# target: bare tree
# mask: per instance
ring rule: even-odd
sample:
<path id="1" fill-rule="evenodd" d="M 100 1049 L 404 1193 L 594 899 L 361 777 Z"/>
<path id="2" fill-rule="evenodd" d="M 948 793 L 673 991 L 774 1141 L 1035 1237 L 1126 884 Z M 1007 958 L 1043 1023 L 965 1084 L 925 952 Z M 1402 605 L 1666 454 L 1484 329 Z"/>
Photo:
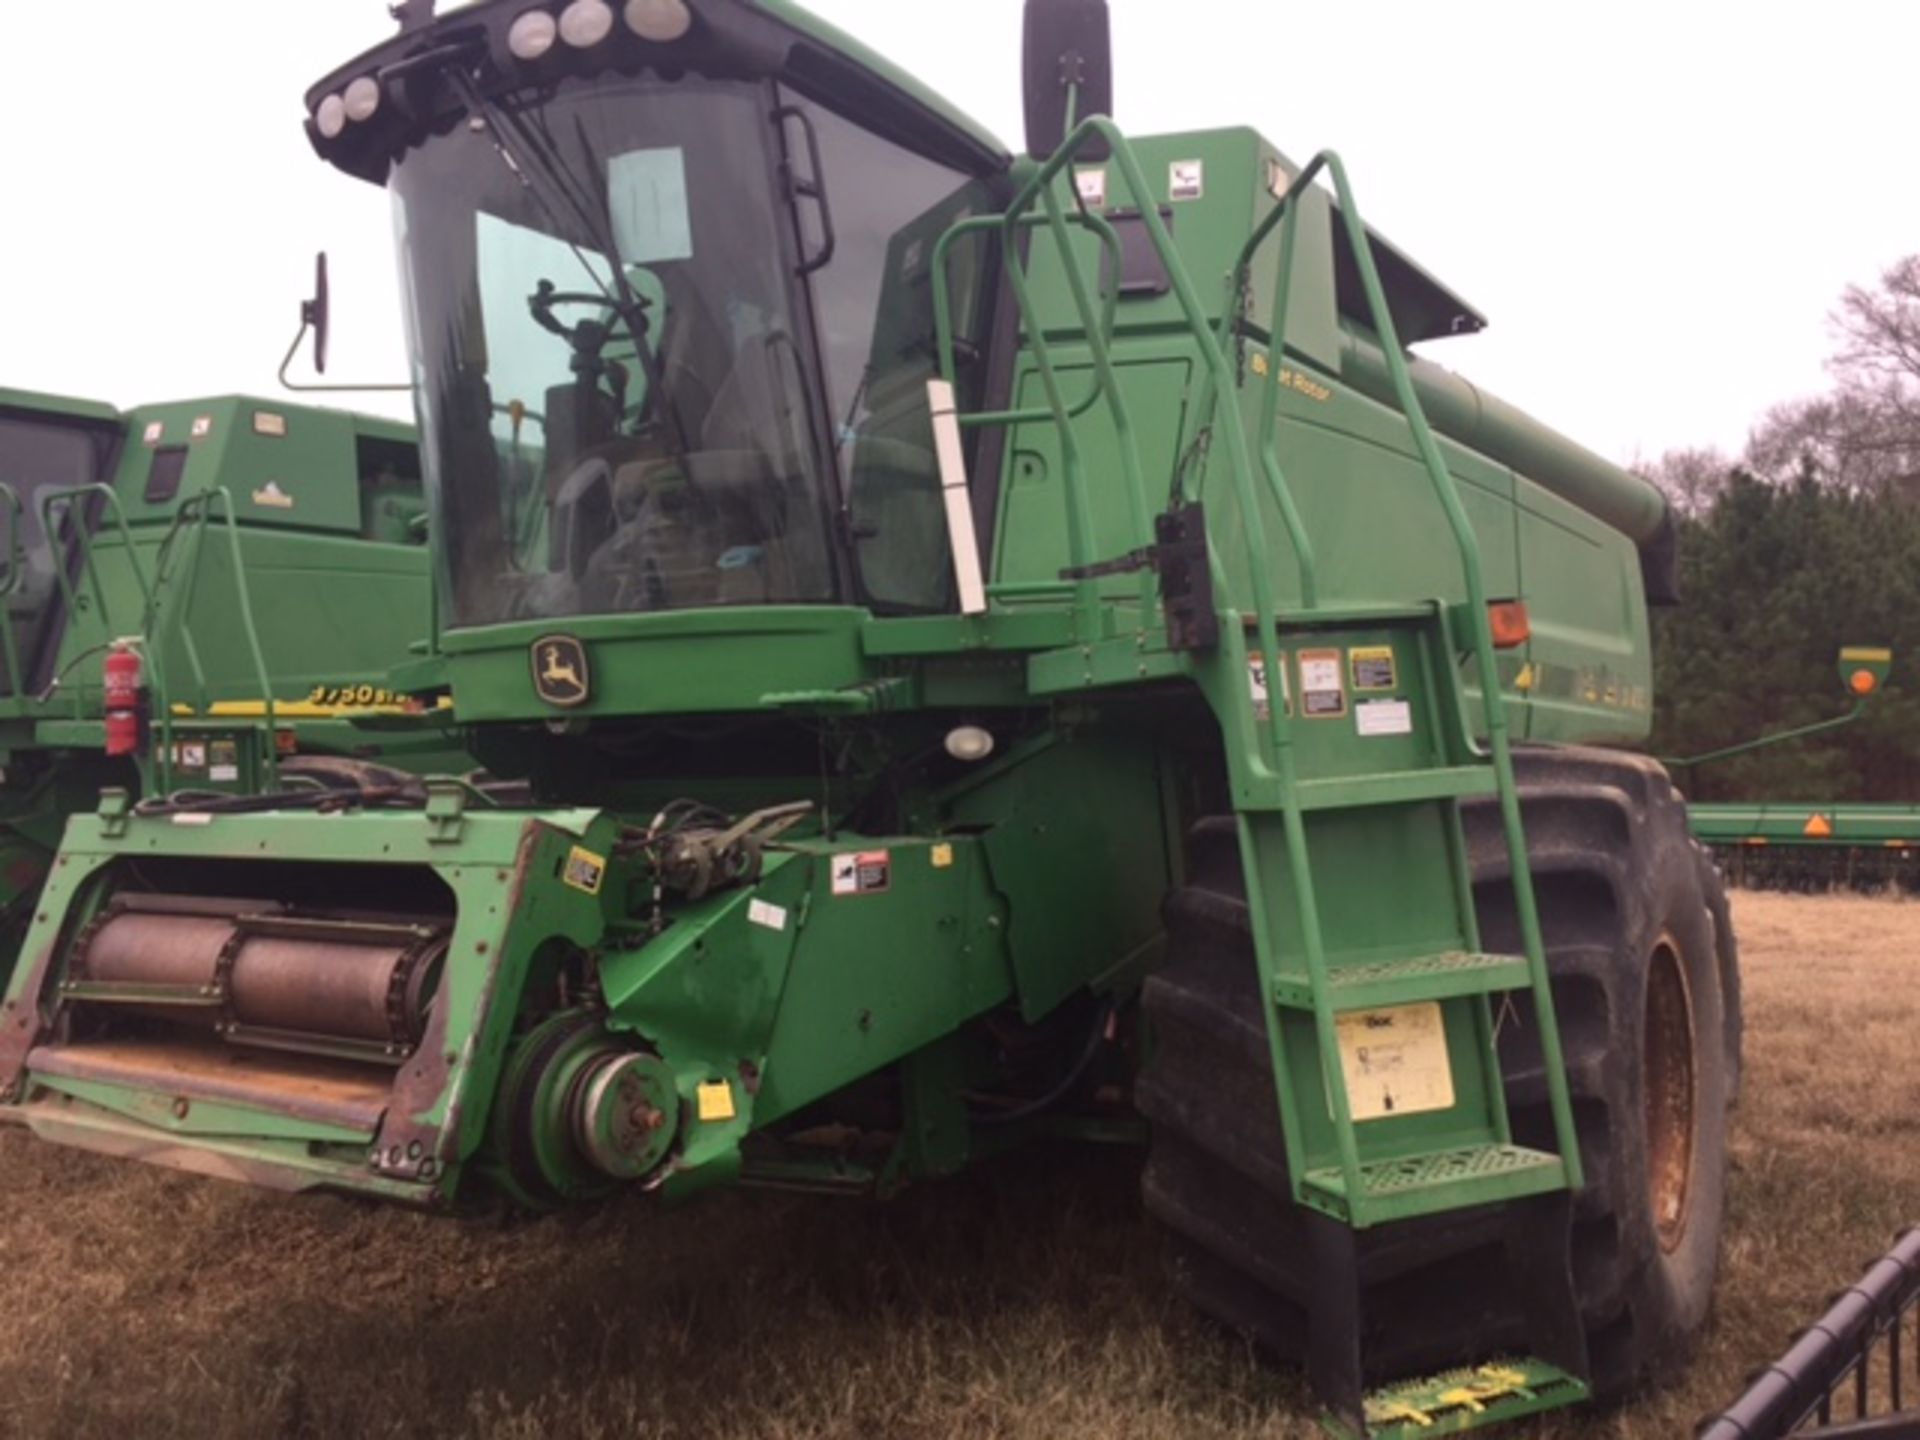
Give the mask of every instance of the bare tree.
<path id="1" fill-rule="evenodd" d="M 1831 395 L 1775 406 L 1762 420 L 1750 438 L 1747 461 L 1758 474 L 1781 481 L 1810 470 L 1823 483 L 1855 493 L 1898 493 L 1920 500 L 1920 254 L 1902 259 L 1883 273 L 1877 288 L 1849 287 L 1832 321 L 1840 347 L 1828 365 L 1836 384 Z"/>
<path id="2" fill-rule="evenodd" d="M 1715 448 L 1685 448 L 1666 452 L 1652 462 L 1635 462 L 1632 471 L 1662 489 L 1680 515 L 1697 516 L 1709 510 L 1726 487 L 1736 469 L 1736 461 Z"/>
<path id="3" fill-rule="evenodd" d="M 1835 321 L 1844 343 L 1832 367 L 1841 381 L 1891 396 L 1907 407 L 1910 414 L 1920 415 L 1920 254 L 1899 261 L 1883 273 L 1878 291 L 1849 286 Z"/>

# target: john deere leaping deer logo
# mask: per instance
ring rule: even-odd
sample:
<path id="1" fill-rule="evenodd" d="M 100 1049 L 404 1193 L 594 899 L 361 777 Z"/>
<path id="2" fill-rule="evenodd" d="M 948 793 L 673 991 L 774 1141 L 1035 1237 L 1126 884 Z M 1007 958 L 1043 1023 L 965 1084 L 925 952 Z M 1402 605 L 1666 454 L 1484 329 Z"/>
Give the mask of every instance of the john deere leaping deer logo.
<path id="1" fill-rule="evenodd" d="M 585 649 L 580 641 L 570 636 L 549 636 L 535 642 L 531 651 L 533 679 L 536 691 L 544 702 L 559 708 L 572 708 L 584 704 L 591 695 L 591 677 Z"/>

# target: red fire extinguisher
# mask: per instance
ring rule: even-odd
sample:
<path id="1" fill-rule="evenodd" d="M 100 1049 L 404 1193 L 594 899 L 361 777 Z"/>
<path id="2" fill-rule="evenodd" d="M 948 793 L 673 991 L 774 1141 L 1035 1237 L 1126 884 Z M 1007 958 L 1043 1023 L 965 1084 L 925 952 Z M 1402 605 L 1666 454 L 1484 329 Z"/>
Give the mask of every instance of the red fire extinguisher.
<path id="1" fill-rule="evenodd" d="M 142 657 L 134 642 L 120 639 L 112 644 L 105 658 L 103 670 L 105 722 L 105 751 L 110 756 L 136 755 L 142 747 L 147 718 Z"/>

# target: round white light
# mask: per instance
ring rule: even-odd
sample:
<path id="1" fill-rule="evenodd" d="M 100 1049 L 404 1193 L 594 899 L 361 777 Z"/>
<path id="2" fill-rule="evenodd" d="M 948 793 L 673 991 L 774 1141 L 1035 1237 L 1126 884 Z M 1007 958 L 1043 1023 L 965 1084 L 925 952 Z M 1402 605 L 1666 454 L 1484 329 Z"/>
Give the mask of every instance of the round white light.
<path id="1" fill-rule="evenodd" d="M 377 111 L 381 102 L 381 89 L 377 80 L 369 76 L 363 76 L 353 81 L 344 92 L 344 106 L 347 117 L 354 122 L 368 121 Z"/>
<path id="2" fill-rule="evenodd" d="M 561 14 L 559 20 L 560 37 L 569 45 L 581 49 L 589 48 L 600 43 L 610 34 L 615 22 L 614 12 L 605 0 L 575 0 Z"/>
<path id="3" fill-rule="evenodd" d="M 315 121 L 318 129 L 323 137 L 330 140 L 338 138 L 347 126 L 347 108 L 344 100 L 339 94 L 328 96 L 321 101 L 315 112 Z"/>
<path id="4" fill-rule="evenodd" d="M 945 748 L 954 759 L 968 763 L 976 763 L 989 757 L 994 751 L 996 744 L 994 736 L 982 727 L 964 726 L 952 730 L 945 739 Z"/>
<path id="5" fill-rule="evenodd" d="M 642 39 L 657 43 L 669 43 L 683 38 L 692 27 L 692 15 L 684 0 L 627 0 L 624 14 L 628 27 Z"/>
<path id="6" fill-rule="evenodd" d="M 513 56 L 524 62 L 532 62 L 543 58 L 553 47 L 558 37 L 559 29 L 555 18 L 545 10 L 532 10 L 521 15 L 513 22 L 508 35 L 508 45 Z"/>

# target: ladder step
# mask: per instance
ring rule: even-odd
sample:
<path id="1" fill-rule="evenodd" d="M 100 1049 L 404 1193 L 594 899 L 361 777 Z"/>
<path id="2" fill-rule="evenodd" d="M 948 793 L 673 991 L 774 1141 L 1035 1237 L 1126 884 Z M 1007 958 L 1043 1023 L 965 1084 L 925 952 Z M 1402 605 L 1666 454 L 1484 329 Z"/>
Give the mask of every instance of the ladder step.
<path id="1" fill-rule="evenodd" d="M 1497 774 L 1491 765 L 1470 765 L 1345 776 L 1301 781 L 1295 786 L 1303 812 L 1402 804 L 1441 799 L 1496 795 Z M 1263 785 L 1240 799 L 1240 808 L 1251 811 L 1284 809 L 1282 787 L 1274 783 Z"/>
<path id="2" fill-rule="evenodd" d="M 1559 1367 L 1531 1357 L 1518 1357 L 1398 1382 L 1377 1389 L 1365 1397 L 1366 1440 L 1408 1440 L 1462 1432 L 1585 1402 L 1590 1392 L 1586 1383 Z"/>
<path id="3" fill-rule="evenodd" d="M 1525 957 L 1462 951 L 1450 951 L 1403 958 L 1341 964 L 1336 956 L 1329 961 L 1328 974 L 1331 1004 L 1336 1011 L 1366 1010 L 1458 997 L 1525 989 L 1531 984 L 1530 968 Z M 1314 1009 L 1313 989 L 1307 974 L 1287 970 L 1277 977 L 1274 989 L 1276 1003 L 1303 1010 Z"/>
<path id="4" fill-rule="evenodd" d="M 1485 1204 L 1500 1203 L 1566 1187 L 1566 1169 L 1560 1156 L 1513 1145 L 1490 1143 L 1368 1162 L 1360 1166 L 1361 1193 L 1357 1208 L 1347 1193 L 1342 1171 L 1337 1165 L 1308 1170 L 1303 1177 L 1303 1200 L 1320 1211 L 1359 1227 Z"/>

